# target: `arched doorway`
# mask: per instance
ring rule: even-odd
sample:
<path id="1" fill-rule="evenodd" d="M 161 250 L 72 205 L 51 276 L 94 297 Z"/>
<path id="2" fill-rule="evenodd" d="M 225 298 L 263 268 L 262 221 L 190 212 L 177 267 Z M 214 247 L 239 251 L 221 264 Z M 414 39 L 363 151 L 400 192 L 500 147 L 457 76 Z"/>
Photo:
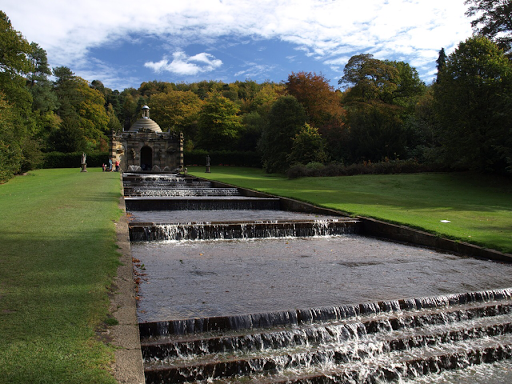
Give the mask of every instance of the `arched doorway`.
<path id="1" fill-rule="evenodd" d="M 152 150 L 149 146 L 145 146 L 141 148 L 140 157 L 140 161 L 141 161 L 140 165 L 142 169 L 144 171 L 153 169 L 152 168 Z"/>

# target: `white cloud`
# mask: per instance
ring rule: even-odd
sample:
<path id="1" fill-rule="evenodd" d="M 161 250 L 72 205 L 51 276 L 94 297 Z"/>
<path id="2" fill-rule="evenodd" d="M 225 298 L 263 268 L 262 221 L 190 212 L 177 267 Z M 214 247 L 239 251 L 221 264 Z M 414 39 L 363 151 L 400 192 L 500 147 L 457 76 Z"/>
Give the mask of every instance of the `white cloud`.
<path id="1" fill-rule="evenodd" d="M 193 56 L 188 56 L 182 51 L 178 51 L 173 54 L 172 62 L 165 56 L 160 62 L 146 62 L 144 66 L 154 70 L 156 72 L 161 72 L 165 71 L 180 75 L 196 75 L 199 73 L 212 71 L 222 66 L 222 61 L 216 58 L 212 55 L 208 53 L 200 53 Z"/>
<path id="2" fill-rule="evenodd" d="M 244 63 L 244 69 L 235 73 L 234 75 L 241 78 L 248 79 L 253 79 L 259 77 L 264 76 L 268 77 L 276 67 L 275 65 L 265 65 L 254 63 Z"/>
<path id="3" fill-rule="evenodd" d="M 90 49 L 136 38 L 143 44 L 146 37 L 156 38 L 178 50 L 179 56 L 146 63 L 149 68 L 181 74 L 191 74 L 218 69 L 222 62 L 206 53 L 188 57 L 182 55 L 186 48 L 195 43 L 215 45 L 225 36 L 235 36 L 242 41 L 257 39 L 275 39 L 294 44 L 300 50 L 317 60 L 339 66 L 341 59 L 354 54 L 366 52 L 390 52 L 420 65 L 426 65 L 435 61 L 439 49 L 444 47 L 448 53 L 458 43 L 471 35 L 470 21 L 464 14 L 466 7 L 462 0 L 361 0 L 357 1 L 341 0 L 330 1 L 322 0 L 196 0 L 192 1 L 150 0 L 143 3 L 135 0 L 44 0 L 3 0 L 2 9 L 11 19 L 15 29 L 22 31 L 29 41 L 35 41 L 47 51 L 51 65 L 66 65 L 72 67 L 90 58 Z"/>

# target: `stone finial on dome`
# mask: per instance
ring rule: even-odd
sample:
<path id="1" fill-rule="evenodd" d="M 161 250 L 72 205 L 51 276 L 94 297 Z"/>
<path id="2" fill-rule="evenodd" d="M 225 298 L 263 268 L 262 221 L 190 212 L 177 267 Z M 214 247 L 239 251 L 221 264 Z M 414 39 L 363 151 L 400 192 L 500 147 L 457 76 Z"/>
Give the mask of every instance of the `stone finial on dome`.
<path id="1" fill-rule="evenodd" d="M 146 105 L 145 104 L 142 108 L 142 117 L 146 119 L 149 119 L 150 117 L 150 112 L 149 114 L 150 108 Z"/>
<path id="2" fill-rule="evenodd" d="M 161 133 L 162 131 L 159 125 L 151 119 L 149 112 L 150 108 L 145 104 L 142 108 L 142 117 L 137 120 L 131 127 L 129 131 L 134 132 L 150 132 Z"/>

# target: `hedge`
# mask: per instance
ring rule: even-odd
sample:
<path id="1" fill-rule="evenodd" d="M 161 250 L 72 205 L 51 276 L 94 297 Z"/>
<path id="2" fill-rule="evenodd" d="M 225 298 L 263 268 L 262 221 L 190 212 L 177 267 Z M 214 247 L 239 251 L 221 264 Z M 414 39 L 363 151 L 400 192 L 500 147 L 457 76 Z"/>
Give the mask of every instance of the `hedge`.
<path id="1" fill-rule="evenodd" d="M 345 176 L 368 174 L 387 174 L 414 173 L 438 171 L 444 171 L 444 168 L 429 164 L 421 164 L 413 159 L 408 160 L 389 160 L 375 163 L 365 162 L 346 166 L 342 164 L 332 163 L 327 165 L 323 165 L 319 163 L 311 163 L 306 165 L 300 164 L 294 165 L 288 169 L 287 174 L 288 178 L 293 179 L 303 177 L 322 177 Z"/>
<path id="2" fill-rule="evenodd" d="M 184 160 L 185 166 L 200 165 L 206 165 L 206 156 L 210 156 L 210 165 L 216 165 L 244 166 L 246 167 L 261 167 L 261 155 L 255 152 L 233 151 L 216 151 L 195 150 L 184 152 Z"/>
<path id="3" fill-rule="evenodd" d="M 50 152 L 44 154 L 44 163 L 43 168 L 80 168 L 81 162 L 82 152 L 65 153 L 59 152 Z M 101 167 L 103 163 L 108 163 L 109 156 L 109 152 L 100 152 L 94 153 L 87 154 L 86 161 L 88 167 Z"/>

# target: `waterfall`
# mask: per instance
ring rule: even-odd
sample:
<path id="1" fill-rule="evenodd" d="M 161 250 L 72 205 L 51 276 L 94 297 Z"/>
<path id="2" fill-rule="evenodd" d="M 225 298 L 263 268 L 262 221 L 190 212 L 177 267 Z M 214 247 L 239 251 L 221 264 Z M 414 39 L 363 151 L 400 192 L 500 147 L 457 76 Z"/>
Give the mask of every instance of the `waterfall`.
<path id="1" fill-rule="evenodd" d="M 130 226 L 130 239 L 133 241 L 204 240 L 246 239 L 265 238 L 304 237 L 312 237 L 335 236 L 357 233 L 358 221 L 350 219 L 346 220 L 330 219 L 332 220 L 316 220 L 296 222 L 277 222 L 263 223 L 259 222 L 245 223 L 232 222 L 228 223 L 193 223 L 173 224 Z"/>
<path id="2" fill-rule="evenodd" d="M 428 297 L 336 307 L 309 309 L 242 316 L 179 320 L 168 322 L 140 324 L 141 335 L 148 383 L 161 381 L 182 382 L 219 379 L 229 377 L 266 382 L 308 383 L 327 382 L 350 382 L 359 383 L 388 382 L 456 369 L 478 364 L 485 364 L 512 358 L 512 288 L 442 296 Z"/>

